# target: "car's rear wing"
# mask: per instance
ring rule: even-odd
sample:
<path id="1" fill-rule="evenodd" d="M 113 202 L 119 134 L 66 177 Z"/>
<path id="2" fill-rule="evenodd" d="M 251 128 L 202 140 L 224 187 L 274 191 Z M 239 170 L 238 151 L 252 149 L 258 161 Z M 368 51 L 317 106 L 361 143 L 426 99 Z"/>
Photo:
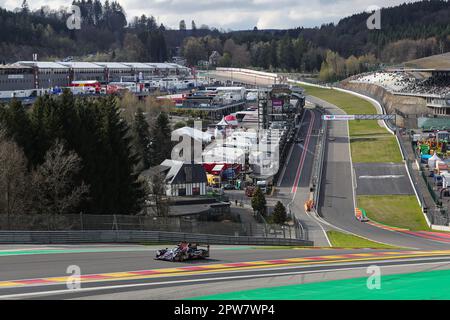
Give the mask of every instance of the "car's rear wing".
<path id="1" fill-rule="evenodd" d="M 197 247 L 206 247 L 208 251 L 210 250 L 210 246 L 209 244 L 195 243 L 190 243 L 192 244 L 196 244 Z"/>

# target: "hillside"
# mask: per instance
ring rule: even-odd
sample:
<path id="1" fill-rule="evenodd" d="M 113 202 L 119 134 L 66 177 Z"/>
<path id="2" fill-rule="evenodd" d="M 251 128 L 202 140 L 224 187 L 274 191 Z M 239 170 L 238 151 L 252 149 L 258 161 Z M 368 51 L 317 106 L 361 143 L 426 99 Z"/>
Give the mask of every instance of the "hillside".
<path id="1" fill-rule="evenodd" d="M 226 32 L 220 32 L 216 29 L 201 28 L 194 30 L 168 30 L 163 24 L 157 25 L 156 20 L 150 13 L 137 17 L 127 17 L 126 10 L 117 1 L 85 0 L 78 0 L 73 3 L 80 6 L 82 18 L 81 30 L 69 30 L 66 26 L 67 13 L 61 10 L 52 10 L 47 7 L 31 12 L 26 5 L 18 13 L 0 9 L 0 62 L 12 62 L 24 59 L 29 60 L 33 53 L 39 53 L 39 59 L 60 59 L 69 56 L 87 57 L 91 60 L 130 61 L 164 61 L 180 52 L 179 47 L 186 54 L 190 64 L 196 64 L 200 60 L 207 60 L 212 51 L 218 51 L 222 58 L 220 64 L 224 66 L 248 66 L 265 69 L 292 70 L 312 72 L 321 70 L 323 62 L 330 64 L 329 59 L 335 59 L 360 72 L 375 62 L 398 63 L 450 51 L 450 2 L 441 0 L 416 2 L 382 9 L 382 21 L 381 30 L 367 30 L 366 23 L 369 13 L 360 13 L 342 19 L 336 24 L 330 23 L 314 28 L 298 28 L 287 30 L 257 30 Z M 337 55 L 329 56 L 327 50 L 333 51 Z M 355 63 L 354 56 L 359 59 Z"/>
<path id="2" fill-rule="evenodd" d="M 417 68 L 435 68 L 450 69 L 450 52 L 447 53 L 438 55 L 434 55 L 432 56 L 414 60 L 406 62 L 404 67 Z"/>

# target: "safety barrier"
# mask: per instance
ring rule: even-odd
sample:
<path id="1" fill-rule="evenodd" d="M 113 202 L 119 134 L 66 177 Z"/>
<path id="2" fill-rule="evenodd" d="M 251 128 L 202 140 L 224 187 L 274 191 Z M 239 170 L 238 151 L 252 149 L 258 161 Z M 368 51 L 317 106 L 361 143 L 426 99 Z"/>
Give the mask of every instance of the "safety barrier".
<path id="1" fill-rule="evenodd" d="M 249 69 L 231 68 L 223 68 L 220 67 L 216 68 L 216 71 L 225 72 L 230 72 L 232 75 L 233 73 L 251 76 L 259 78 L 261 78 L 273 81 L 273 83 L 281 83 L 280 78 L 277 74 L 264 72 L 257 71 Z"/>
<path id="2" fill-rule="evenodd" d="M 328 125 L 327 121 L 322 121 L 322 126 L 319 137 L 319 140 L 317 144 L 316 154 L 317 156 L 314 162 L 313 175 L 314 182 L 315 186 L 313 194 L 313 201 L 314 205 L 318 210 L 318 206 L 320 199 L 320 193 L 322 181 L 323 168 L 324 158 L 325 156 L 326 140 L 328 137 Z M 326 114 L 326 111 L 320 106 L 316 106 L 322 115 Z"/>
<path id="3" fill-rule="evenodd" d="M 216 235 L 184 233 L 153 231 L 120 230 L 116 231 L 112 230 L 91 230 L 89 231 L 0 231 L 0 243 L 29 244 L 58 244 L 81 243 L 146 243 L 150 242 L 161 243 L 175 243 L 181 241 L 227 245 L 274 245 L 289 246 L 293 245 L 298 246 L 312 246 L 313 242 L 304 240 L 294 239 L 253 237 Z"/>

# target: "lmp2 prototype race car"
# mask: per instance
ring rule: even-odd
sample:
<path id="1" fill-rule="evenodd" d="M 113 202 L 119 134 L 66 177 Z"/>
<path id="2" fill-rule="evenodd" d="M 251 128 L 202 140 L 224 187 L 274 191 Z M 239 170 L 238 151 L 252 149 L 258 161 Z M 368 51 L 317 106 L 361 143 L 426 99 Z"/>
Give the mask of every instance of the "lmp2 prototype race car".
<path id="1" fill-rule="evenodd" d="M 181 242 L 175 247 L 171 249 L 166 248 L 156 251 L 156 260 L 161 260 L 175 262 L 182 262 L 186 260 L 200 259 L 204 259 L 209 257 L 209 245 L 203 246 L 206 248 L 199 248 L 199 245 L 194 243 Z"/>

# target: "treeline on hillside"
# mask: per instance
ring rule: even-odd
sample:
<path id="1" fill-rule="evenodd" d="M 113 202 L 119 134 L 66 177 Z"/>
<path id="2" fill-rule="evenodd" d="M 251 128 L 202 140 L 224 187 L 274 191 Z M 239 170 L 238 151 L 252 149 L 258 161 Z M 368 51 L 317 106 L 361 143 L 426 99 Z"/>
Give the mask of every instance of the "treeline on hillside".
<path id="1" fill-rule="evenodd" d="M 420 1 L 389 8 L 382 8 L 381 13 L 381 30 L 369 30 L 366 25 L 370 13 L 360 13 L 341 19 L 337 24 L 329 23 L 316 28 L 299 28 L 287 30 L 268 30 L 238 31 L 228 34 L 237 44 L 260 42 L 266 43 L 274 40 L 279 41 L 287 34 L 293 39 L 301 37 L 306 43 L 310 43 L 315 47 L 332 50 L 346 59 L 352 55 L 361 56 L 372 53 L 384 62 L 403 63 L 404 56 L 398 55 L 400 50 L 395 51 L 388 47 L 391 43 L 395 47 L 408 49 L 412 46 L 421 46 L 423 40 L 434 39 L 433 43 L 427 44 L 428 51 L 419 50 L 415 53 L 417 56 L 434 54 L 450 51 L 450 3 L 445 0 L 436 0 L 432 1 Z"/>
<path id="2" fill-rule="evenodd" d="M 148 192 L 147 184 L 137 177 L 141 171 L 159 163 L 170 156 L 171 148 L 169 118 L 157 108 L 145 112 L 139 107 L 129 120 L 124 119 L 126 112 L 120 111 L 127 103 L 113 97 L 95 99 L 89 98 L 76 98 L 67 90 L 61 97 L 40 97 L 30 111 L 17 100 L 0 107 L 0 157 L 0 214 L 69 214 L 82 212 L 86 214 L 135 214 L 141 212 Z"/>
<path id="3" fill-rule="evenodd" d="M 20 11 L 12 12 L 0 8 L 0 61 L 13 62 L 20 60 L 30 60 L 33 53 L 38 53 L 40 60 L 55 58 L 63 58 L 69 56 L 87 56 L 91 59 L 101 58 L 110 61 L 122 60 L 127 61 L 164 61 L 168 59 L 168 53 L 164 35 L 164 25 L 157 26 L 153 17 L 148 18 L 144 15 L 135 19 L 128 25 L 126 18 L 126 13 L 118 2 L 106 0 L 103 4 L 100 0 L 77 0 L 72 3 L 80 7 L 81 15 L 81 28 L 71 30 L 67 28 L 66 21 L 70 15 L 65 9 L 53 10 L 46 6 L 31 12 L 25 0 Z"/>
<path id="4" fill-rule="evenodd" d="M 47 7 L 31 12 L 25 4 L 19 12 L 0 10 L 0 61 L 14 61 L 22 59 L 30 59 L 32 53 L 37 52 L 41 60 L 51 57 L 82 56 L 88 60 L 131 61 L 165 61 L 177 52 L 179 46 L 187 57 L 191 65 L 195 65 L 201 60 L 207 60 L 213 51 L 218 51 L 220 55 L 219 65 L 248 66 L 258 68 L 291 71 L 320 71 L 329 49 L 346 60 L 353 56 L 357 58 L 374 55 L 377 61 L 384 63 L 397 63 L 430 55 L 450 51 L 450 2 L 442 0 L 413 2 L 381 10 L 381 30 L 369 30 L 365 25 L 370 13 L 362 13 L 344 18 L 336 24 L 331 23 L 315 28 L 299 28 L 287 30 L 257 30 L 226 32 L 204 26 L 198 27 L 192 20 L 190 28 L 184 20 L 180 22 L 179 30 L 169 30 L 163 25 L 158 25 L 151 15 L 144 15 L 127 20 L 125 11 L 118 2 L 105 0 L 78 0 L 73 3 L 81 8 L 82 21 L 80 30 L 69 30 L 66 26 L 67 12 L 51 10 Z"/>
<path id="5" fill-rule="evenodd" d="M 198 61 L 208 59 L 208 55 L 215 51 L 220 54 L 215 64 L 220 67 L 242 67 L 251 66 L 267 70 L 268 69 L 291 71 L 320 72 L 321 79 L 327 81 L 341 79 L 351 75 L 367 71 L 372 69 L 376 66 L 378 61 L 373 54 L 367 54 L 359 57 L 351 56 L 346 59 L 334 52 L 315 47 L 312 43 L 308 43 L 301 37 L 293 39 L 286 35 L 279 41 L 273 41 L 266 43 L 262 42 L 252 43 L 249 48 L 244 44 L 236 44 L 233 39 L 227 39 L 223 46 L 219 39 L 208 36 L 201 38 L 190 37 L 186 39 L 183 48 L 183 53 L 189 63 L 194 64 Z"/>
<path id="6" fill-rule="evenodd" d="M 216 62 L 218 66 L 227 66 L 240 67 L 245 66 L 282 71 L 321 72 L 321 79 L 327 81 L 341 79 L 352 74 L 369 70 L 377 63 L 397 63 L 444 52 L 450 51 L 450 4 L 446 1 L 423 1 L 381 10 L 381 30 L 369 30 L 366 25 L 369 14 L 363 13 L 342 19 L 338 24 L 327 24 L 317 28 L 300 28 L 289 30 L 268 30 L 238 31 L 216 36 L 190 37 L 184 39 L 182 49 L 190 64 L 195 64 L 200 60 L 207 60 L 213 51 L 217 51 L 220 55 Z"/>

